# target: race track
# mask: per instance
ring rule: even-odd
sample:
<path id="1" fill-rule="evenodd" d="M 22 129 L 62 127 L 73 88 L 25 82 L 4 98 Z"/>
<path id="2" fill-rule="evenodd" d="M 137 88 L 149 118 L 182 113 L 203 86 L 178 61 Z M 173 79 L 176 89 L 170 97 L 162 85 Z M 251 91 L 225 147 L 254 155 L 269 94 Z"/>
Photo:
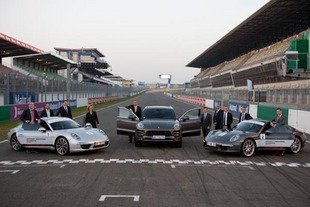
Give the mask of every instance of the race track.
<path id="1" fill-rule="evenodd" d="M 285 153 L 284 155 L 273 152 L 260 152 L 251 158 L 245 158 L 235 154 L 223 154 L 210 152 L 203 149 L 202 137 L 195 137 L 183 138 L 183 148 L 178 148 L 165 144 L 148 144 L 136 149 L 133 143 L 128 144 L 128 137 L 116 135 L 116 123 L 117 106 L 98 111 L 100 127 L 106 131 L 111 141 L 110 147 L 100 151 L 60 156 L 53 151 L 45 150 L 26 150 L 14 152 L 6 141 L 0 144 L 0 196 L 1 206 L 157 206 L 279 206 L 310 206 L 310 149 L 309 144 L 297 155 Z M 159 93 L 145 93 L 137 98 L 141 106 L 152 105 L 166 105 L 173 106 L 178 116 L 194 106 L 179 101 Z M 130 101 L 119 104 L 122 106 L 129 105 Z M 76 120 L 82 124 L 82 116 Z"/>

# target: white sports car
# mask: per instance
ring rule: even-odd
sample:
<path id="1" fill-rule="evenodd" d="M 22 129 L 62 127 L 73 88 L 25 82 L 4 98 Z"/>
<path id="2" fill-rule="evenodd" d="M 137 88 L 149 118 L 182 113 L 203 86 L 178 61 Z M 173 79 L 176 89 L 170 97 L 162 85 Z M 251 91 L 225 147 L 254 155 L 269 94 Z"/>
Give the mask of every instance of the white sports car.
<path id="1" fill-rule="evenodd" d="M 41 118 L 40 124 L 27 124 L 23 123 L 14 128 L 9 131 L 8 135 L 8 139 L 12 148 L 16 151 L 20 150 L 23 148 L 50 148 L 55 149 L 57 153 L 61 155 L 65 155 L 71 152 L 76 152 L 93 150 L 97 150 L 109 147 L 109 140 L 106 134 L 102 129 L 92 128 L 90 124 L 88 124 L 84 127 L 81 126 L 76 122 L 71 119 L 62 117 L 50 117 L 48 118 Z"/>

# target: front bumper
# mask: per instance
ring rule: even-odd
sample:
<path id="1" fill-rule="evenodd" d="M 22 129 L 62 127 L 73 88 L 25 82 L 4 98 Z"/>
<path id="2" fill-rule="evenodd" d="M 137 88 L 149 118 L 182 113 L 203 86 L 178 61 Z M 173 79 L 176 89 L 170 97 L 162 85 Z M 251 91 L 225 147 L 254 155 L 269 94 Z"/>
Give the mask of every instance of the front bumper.
<path id="1" fill-rule="evenodd" d="M 75 144 L 71 144 L 70 147 L 70 152 L 77 152 L 88 151 L 104 149 L 108 147 L 109 147 L 110 141 L 108 140 L 104 140 L 106 141 L 89 142 L 80 142 Z"/>
<path id="2" fill-rule="evenodd" d="M 228 152 L 239 153 L 241 149 L 241 144 L 236 143 L 234 144 L 230 144 L 215 142 L 209 142 L 204 140 L 204 145 L 205 149 L 213 151 L 226 152 Z"/>
<path id="3" fill-rule="evenodd" d="M 137 130 L 135 136 L 135 141 L 152 142 L 178 142 L 182 140 L 181 131 L 179 130 L 163 131 L 145 130 Z"/>

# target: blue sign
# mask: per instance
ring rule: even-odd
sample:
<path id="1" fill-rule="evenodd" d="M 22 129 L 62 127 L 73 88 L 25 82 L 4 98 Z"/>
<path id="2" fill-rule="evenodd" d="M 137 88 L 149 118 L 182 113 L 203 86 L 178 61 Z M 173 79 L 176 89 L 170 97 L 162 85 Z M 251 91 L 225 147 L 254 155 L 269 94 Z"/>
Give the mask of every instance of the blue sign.
<path id="1" fill-rule="evenodd" d="M 218 106 L 222 106 L 222 101 L 220 100 L 214 100 L 214 107 L 212 108 L 216 109 L 217 107 Z"/>
<path id="2" fill-rule="evenodd" d="M 239 115 L 241 111 L 241 107 L 242 107 L 246 108 L 246 112 L 250 111 L 249 110 L 249 104 L 245 102 L 229 101 L 229 110 L 232 114 L 235 117 L 239 117 Z"/>
<path id="3" fill-rule="evenodd" d="M 9 99 L 9 104 L 25 104 L 29 102 L 35 102 L 35 93 L 33 92 L 10 92 Z"/>

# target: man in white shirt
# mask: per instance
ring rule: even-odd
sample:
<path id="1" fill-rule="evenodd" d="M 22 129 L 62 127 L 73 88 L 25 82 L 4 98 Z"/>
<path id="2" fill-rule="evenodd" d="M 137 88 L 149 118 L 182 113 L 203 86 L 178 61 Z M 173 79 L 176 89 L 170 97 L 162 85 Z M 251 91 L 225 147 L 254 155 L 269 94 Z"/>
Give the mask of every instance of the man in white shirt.
<path id="1" fill-rule="evenodd" d="M 44 110 L 41 112 L 41 117 L 50 117 L 54 116 L 54 114 L 53 110 L 50 109 L 50 107 L 49 103 L 46 103 L 45 106 Z"/>

